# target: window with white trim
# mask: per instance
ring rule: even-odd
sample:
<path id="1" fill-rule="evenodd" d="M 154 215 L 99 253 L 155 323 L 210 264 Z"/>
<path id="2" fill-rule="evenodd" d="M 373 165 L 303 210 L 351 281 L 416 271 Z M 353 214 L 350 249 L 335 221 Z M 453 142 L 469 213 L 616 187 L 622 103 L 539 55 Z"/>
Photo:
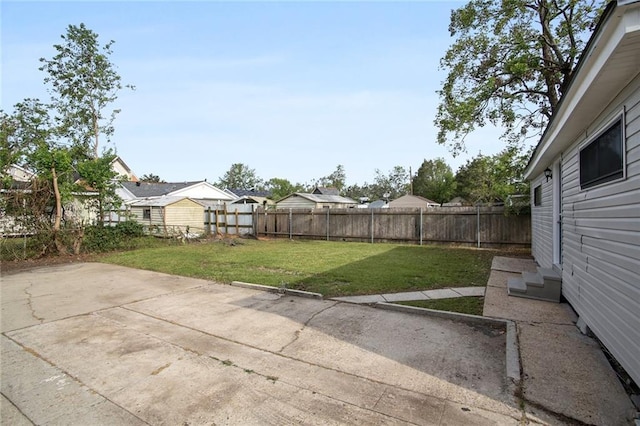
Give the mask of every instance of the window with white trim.
<path id="1" fill-rule="evenodd" d="M 534 206 L 541 206 L 542 204 L 542 190 L 541 185 L 539 185 L 534 188 Z"/>
<path id="2" fill-rule="evenodd" d="M 580 185 L 581 189 L 585 189 L 608 182 L 620 179 L 624 177 L 624 139 L 622 121 L 622 116 L 596 138 L 580 150 Z"/>

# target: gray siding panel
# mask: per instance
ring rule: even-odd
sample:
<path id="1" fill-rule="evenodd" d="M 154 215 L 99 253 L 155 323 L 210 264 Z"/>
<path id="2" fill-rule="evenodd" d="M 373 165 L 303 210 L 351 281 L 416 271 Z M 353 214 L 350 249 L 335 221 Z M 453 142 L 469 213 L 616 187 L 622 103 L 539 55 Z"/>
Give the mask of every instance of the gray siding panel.
<path id="1" fill-rule="evenodd" d="M 541 175 L 531 183 L 531 201 L 534 197 L 533 190 L 540 184 L 542 188 L 541 206 L 532 206 L 531 218 L 532 222 L 532 254 L 539 264 L 546 267 L 551 267 L 553 260 L 553 230 L 552 226 L 553 222 L 552 197 L 552 180 L 546 181 L 545 177 Z"/>
<path id="2" fill-rule="evenodd" d="M 640 77 L 637 77 L 623 96 L 607 108 L 605 113 L 593 121 L 594 125 L 585 133 L 593 134 L 618 112 L 625 108 L 626 165 L 626 179 L 583 190 L 579 187 L 579 149 L 587 140 L 583 134 L 563 155 L 563 294 L 602 342 L 636 381 L 640 383 L 640 116 Z M 535 236 L 546 238 L 546 232 L 539 231 Z M 544 255 L 536 253 L 536 259 L 546 259 Z M 546 225 L 538 224 L 542 230 Z"/>

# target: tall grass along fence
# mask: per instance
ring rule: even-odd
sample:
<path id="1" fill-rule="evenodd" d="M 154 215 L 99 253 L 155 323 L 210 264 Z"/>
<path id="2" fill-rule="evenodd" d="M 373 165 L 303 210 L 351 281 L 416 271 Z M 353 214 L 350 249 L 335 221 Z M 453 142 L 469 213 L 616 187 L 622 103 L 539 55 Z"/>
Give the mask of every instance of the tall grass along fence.
<path id="1" fill-rule="evenodd" d="M 293 209 L 265 210 L 259 207 L 254 214 L 255 236 L 299 238 L 377 242 L 385 241 L 408 242 L 419 244 L 434 243 L 453 243 L 481 247 L 502 247 L 506 246 L 527 247 L 531 245 L 531 215 L 505 215 L 504 207 L 440 207 L 427 209 L 403 208 L 373 209 Z"/>

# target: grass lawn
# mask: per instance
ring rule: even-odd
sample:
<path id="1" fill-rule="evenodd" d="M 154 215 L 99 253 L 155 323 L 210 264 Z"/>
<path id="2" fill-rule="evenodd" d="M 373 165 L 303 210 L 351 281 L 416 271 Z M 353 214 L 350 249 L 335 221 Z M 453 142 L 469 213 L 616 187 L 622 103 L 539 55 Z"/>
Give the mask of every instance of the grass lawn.
<path id="1" fill-rule="evenodd" d="M 485 286 L 488 279 L 492 257 L 506 252 L 435 246 L 426 246 L 315 241 L 265 240 L 239 239 L 231 243 L 219 241 L 168 247 L 148 248 L 99 256 L 98 261 L 221 282 L 241 281 L 318 292 L 327 297 L 398 292 L 441 288 L 455 286 Z"/>
<path id="2" fill-rule="evenodd" d="M 484 297 L 458 297 L 460 298 L 439 299 L 401 302 L 396 302 L 399 304 L 408 305 L 423 308 L 446 311 L 482 316 L 483 312 Z"/>

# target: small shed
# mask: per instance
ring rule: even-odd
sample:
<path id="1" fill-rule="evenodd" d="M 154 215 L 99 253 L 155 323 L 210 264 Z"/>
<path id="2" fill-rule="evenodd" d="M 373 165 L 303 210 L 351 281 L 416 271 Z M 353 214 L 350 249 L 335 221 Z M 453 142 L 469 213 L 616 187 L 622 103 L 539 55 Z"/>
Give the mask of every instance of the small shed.
<path id="1" fill-rule="evenodd" d="M 195 234 L 204 233 L 204 209 L 203 205 L 187 197 L 167 196 L 136 201 L 130 204 L 130 212 L 135 221 L 145 226 L 147 226 L 152 234 L 169 235 L 176 235 L 188 233 Z"/>
<path id="2" fill-rule="evenodd" d="M 425 208 L 440 207 L 440 204 L 434 201 L 425 198 L 420 196 L 412 195 L 404 195 L 390 202 L 389 205 L 390 208 Z"/>

